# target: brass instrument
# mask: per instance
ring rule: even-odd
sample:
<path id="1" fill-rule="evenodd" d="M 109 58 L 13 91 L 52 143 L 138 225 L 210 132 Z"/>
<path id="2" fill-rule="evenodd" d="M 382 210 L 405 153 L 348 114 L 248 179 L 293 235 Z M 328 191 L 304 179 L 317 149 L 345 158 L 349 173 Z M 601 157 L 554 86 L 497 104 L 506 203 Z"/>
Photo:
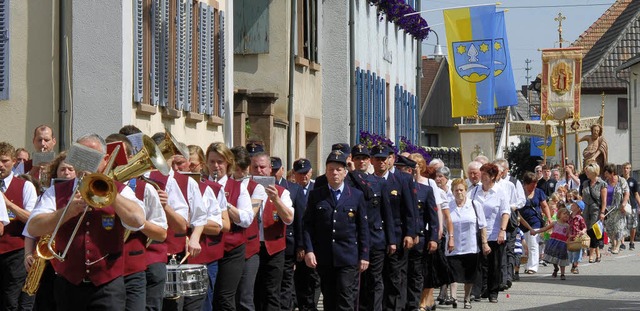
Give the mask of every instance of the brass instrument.
<path id="1" fill-rule="evenodd" d="M 46 265 L 46 261 L 54 258 L 53 254 L 49 250 L 47 246 L 50 239 L 50 235 L 46 235 L 41 237 L 40 241 L 36 244 L 36 256 L 35 261 L 28 272 L 22 291 L 26 293 L 30 296 L 33 296 L 37 291 L 39 287 L 41 278 Z"/>
<path id="2" fill-rule="evenodd" d="M 165 130 L 165 139 L 158 145 L 162 154 L 166 160 L 170 160 L 172 156 L 179 154 L 187 158 L 189 157 L 189 152 L 188 148 L 181 147 L 178 141 L 172 136 L 168 130 Z"/>
<path id="3" fill-rule="evenodd" d="M 162 174 L 167 175 L 170 169 L 166 161 L 161 155 L 160 149 L 150 137 L 143 135 L 143 149 L 130 159 L 128 164 L 119 166 L 112 171 L 110 169 L 119 150 L 119 146 L 112 152 L 104 174 L 100 173 L 94 173 L 86 175 L 79 180 L 73 193 L 79 192 L 87 204 L 76 225 L 68 241 L 72 241 L 75 237 L 89 206 L 96 208 L 101 208 L 111 205 L 115 199 L 118 192 L 116 187 L 114 181 L 123 181 L 140 176 L 151 170 L 155 169 L 159 170 Z M 60 217 L 47 245 L 52 256 L 63 262 L 72 243 L 68 243 L 62 254 L 58 254 L 54 249 L 54 242 L 58 231 L 73 199 L 71 198 Z"/>

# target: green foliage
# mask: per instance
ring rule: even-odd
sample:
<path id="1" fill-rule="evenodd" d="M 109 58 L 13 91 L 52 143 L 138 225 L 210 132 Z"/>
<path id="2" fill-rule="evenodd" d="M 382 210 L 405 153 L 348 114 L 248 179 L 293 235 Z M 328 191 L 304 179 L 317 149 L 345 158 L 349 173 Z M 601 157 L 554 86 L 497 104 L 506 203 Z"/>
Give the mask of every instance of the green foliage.
<path id="1" fill-rule="evenodd" d="M 542 158 L 537 156 L 530 156 L 530 140 L 526 137 L 521 143 L 516 146 L 511 146 L 508 153 L 507 157 L 510 167 L 511 174 L 517 178 L 521 179 L 525 172 L 529 171 L 533 172 L 535 168 L 542 160 Z"/>

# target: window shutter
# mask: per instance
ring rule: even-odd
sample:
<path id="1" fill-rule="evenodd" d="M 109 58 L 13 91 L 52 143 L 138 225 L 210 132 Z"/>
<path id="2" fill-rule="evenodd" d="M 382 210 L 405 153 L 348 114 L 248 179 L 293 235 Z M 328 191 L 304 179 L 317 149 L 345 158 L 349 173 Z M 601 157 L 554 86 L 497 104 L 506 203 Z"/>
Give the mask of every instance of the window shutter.
<path id="1" fill-rule="evenodd" d="M 225 73 L 226 69 L 225 52 L 226 51 L 225 44 L 225 38 L 226 34 L 225 29 L 225 19 L 224 12 L 220 10 L 219 15 L 219 20 L 218 18 L 220 24 L 219 29 L 219 66 L 218 64 L 219 82 L 218 84 L 219 88 L 218 93 L 220 106 L 219 104 L 219 116 L 224 118 L 225 110 Z"/>
<path id="2" fill-rule="evenodd" d="M 176 71 L 174 86 L 175 86 L 176 110 L 183 110 L 184 108 L 185 91 L 184 87 L 186 80 L 186 60 L 185 56 L 186 42 L 186 3 L 183 1 L 176 1 L 176 36 L 175 67 L 175 73 Z"/>
<path id="3" fill-rule="evenodd" d="M 356 94 L 356 126 L 359 132 L 363 130 L 362 123 L 362 103 L 361 105 L 363 95 L 362 90 L 361 71 L 359 67 L 357 67 L 355 72 Z M 359 143 L 359 138 L 360 134 L 356 138 L 356 139 Z"/>
<path id="4" fill-rule="evenodd" d="M 184 93 L 184 111 L 191 111 L 192 107 L 192 86 L 193 78 L 192 80 L 193 68 L 193 35 L 193 1 L 187 0 L 185 3 L 185 15 L 186 19 L 185 24 L 186 29 L 185 32 L 185 48 L 184 52 L 185 64 L 185 78 L 183 91 Z"/>
<path id="5" fill-rule="evenodd" d="M 10 62 L 10 46 L 9 35 L 10 33 L 9 28 L 10 24 L 9 17 L 9 13 L 10 9 L 9 0 L 0 0 L 0 100 L 4 100 L 9 99 L 10 75 L 9 76 Z"/>
<path id="6" fill-rule="evenodd" d="M 209 100 L 207 114 L 212 115 L 218 114 L 214 112 L 215 92 L 215 73 L 216 75 L 215 66 L 215 51 L 215 16 L 213 7 L 209 6 L 208 11 L 209 19 L 209 28 L 208 32 L 209 36 L 209 42 L 208 40 L 209 47 L 207 51 L 208 55 L 209 62 L 208 75 L 208 79 L 209 85 L 208 84 L 209 97 L 208 95 Z"/>
<path id="7" fill-rule="evenodd" d="M 381 96 L 381 118 L 380 131 L 379 133 L 384 136 L 386 136 L 386 109 L 387 105 L 386 98 L 387 100 L 386 93 L 386 83 L 385 79 L 381 79 L 381 86 L 380 90 Z"/>
<path id="8" fill-rule="evenodd" d="M 153 105 L 158 105 L 160 100 L 161 80 L 162 75 L 161 70 L 162 42 L 162 8 L 161 4 L 162 0 L 154 0 L 151 8 L 152 32 L 153 38 L 152 67 L 151 71 L 152 95 L 152 101 Z"/>
<path id="9" fill-rule="evenodd" d="M 629 129 L 628 128 L 628 102 L 627 98 L 618 98 L 617 112 L 618 116 L 618 124 L 617 128 L 623 130 Z"/>
<path id="10" fill-rule="evenodd" d="M 400 100 L 401 96 L 400 91 L 400 87 L 397 83 L 395 86 L 394 99 L 394 109 L 395 113 L 394 120 L 394 124 L 396 140 L 397 142 L 400 135 L 400 122 L 401 112 L 400 108 L 401 108 Z"/>
<path id="11" fill-rule="evenodd" d="M 372 121 L 370 126 L 370 130 L 373 132 L 378 133 L 377 128 L 378 120 L 379 116 L 377 107 L 379 98 L 378 93 L 378 81 L 379 79 L 375 72 L 373 74 L 372 85 L 373 83 L 372 92 L 372 96 L 373 100 L 372 105 Z"/>
<path id="12" fill-rule="evenodd" d="M 134 23 L 134 89 L 134 101 L 139 103 L 143 101 L 144 92 L 143 85 L 144 76 L 143 61 L 143 32 L 144 34 L 143 19 L 144 15 L 143 11 L 143 0 L 135 0 Z M 3 3 L 7 1 L 1 0 Z"/>
<path id="13" fill-rule="evenodd" d="M 161 71 L 161 93 L 160 105 L 164 107 L 168 105 L 169 89 L 169 52 L 170 46 L 169 35 L 169 13 L 170 9 L 169 0 L 162 0 L 162 14 L 161 12 L 162 21 L 161 25 L 162 31 L 162 48 Z"/>
<path id="14" fill-rule="evenodd" d="M 199 23 L 198 30 L 199 32 L 198 37 L 199 42 L 198 46 L 199 50 L 198 52 L 199 62 L 199 71 L 198 75 L 199 79 L 198 83 L 199 105 L 199 113 L 206 113 L 206 107 L 209 101 L 208 94 L 209 94 L 208 89 L 208 59 L 207 55 L 209 54 L 207 50 L 209 37 L 208 34 L 208 14 L 207 5 L 203 2 L 199 2 Z"/>

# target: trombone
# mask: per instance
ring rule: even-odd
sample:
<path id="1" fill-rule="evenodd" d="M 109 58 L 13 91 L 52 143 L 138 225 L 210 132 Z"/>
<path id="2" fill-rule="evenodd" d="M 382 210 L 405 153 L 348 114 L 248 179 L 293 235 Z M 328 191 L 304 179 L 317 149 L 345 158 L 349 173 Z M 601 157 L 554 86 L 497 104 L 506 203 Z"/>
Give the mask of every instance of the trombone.
<path id="1" fill-rule="evenodd" d="M 151 170 L 156 169 L 164 175 L 169 175 L 170 168 L 164 158 L 160 149 L 150 137 L 143 135 L 143 149 L 130 159 L 128 164 L 119 166 L 112 171 L 110 169 L 119 150 L 119 146 L 114 150 L 109 159 L 105 173 L 91 173 L 80 178 L 74 188 L 72 197 L 65 207 L 47 244 L 48 249 L 54 257 L 61 261 L 65 260 L 68 251 L 72 243 L 71 242 L 75 237 L 89 206 L 96 208 L 102 208 L 112 204 L 117 194 L 117 190 L 114 181 L 123 181 L 140 176 Z M 66 246 L 62 254 L 58 254 L 54 249 L 55 245 L 55 238 L 61 226 L 65 216 L 76 192 L 79 192 L 84 200 L 87 204 L 79 218 Z"/>

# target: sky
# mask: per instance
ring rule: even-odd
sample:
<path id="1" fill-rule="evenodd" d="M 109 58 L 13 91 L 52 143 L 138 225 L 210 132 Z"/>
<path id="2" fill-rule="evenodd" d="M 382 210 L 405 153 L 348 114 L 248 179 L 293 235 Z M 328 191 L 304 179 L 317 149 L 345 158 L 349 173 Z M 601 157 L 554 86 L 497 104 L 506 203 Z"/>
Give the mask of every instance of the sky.
<path id="1" fill-rule="evenodd" d="M 531 59 L 529 75 L 532 81 L 541 71 L 541 49 L 558 47 L 558 24 L 554 19 L 560 13 L 567 18 L 562 23 L 562 35 L 564 42 L 562 47 L 567 47 L 573 42 L 613 4 L 614 0 L 504 0 L 496 9 L 501 10 L 508 10 L 505 14 L 508 40 L 516 87 L 519 91 L 521 85 L 527 85 L 525 59 Z M 495 3 L 490 1 L 482 0 L 421 0 L 421 10 L 431 10 L 471 5 Z M 446 36 L 442 9 L 437 11 L 422 13 L 422 16 L 438 35 L 445 54 L 446 54 Z M 437 37 L 432 34 L 423 42 L 423 55 L 432 55 Z"/>

